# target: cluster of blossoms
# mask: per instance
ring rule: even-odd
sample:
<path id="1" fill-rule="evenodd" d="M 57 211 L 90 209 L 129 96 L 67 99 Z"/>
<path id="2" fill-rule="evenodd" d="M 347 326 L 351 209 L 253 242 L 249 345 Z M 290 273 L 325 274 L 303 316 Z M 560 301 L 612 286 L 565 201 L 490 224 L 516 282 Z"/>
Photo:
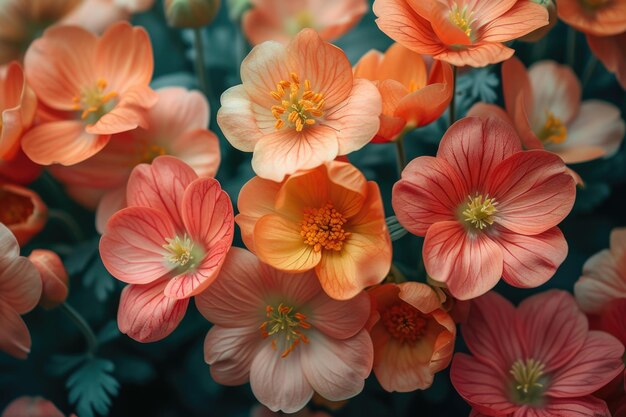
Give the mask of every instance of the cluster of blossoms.
<path id="1" fill-rule="evenodd" d="M 14 26 L 0 29 L 0 133 L 0 350 L 25 359 L 32 343 L 22 316 L 38 305 L 49 309 L 63 304 L 68 294 L 68 275 L 56 253 L 38 248 L 23 258 L 19 250 L 46 226 L 47 208 L 41 198 L 27 187 L 45 168 L 77 203 L 94 211 L 101 261 L 112 276 L 126 284 L 120 295 L 117 322 L 120 331 L 142 344 L 165 339 L 181 324 L 193 297 L 197 309 L 212 325 L 204 341 L 204 357 L 214 380 L 227 386 L 249 383 L 257 400 L 273 412 L 299 412 L 316 395 L 330 401 L 344 401 L 359 394 L 371 372 L 385 391 L 408 392 L 430 388 L 434 375 L 450 366 L 451 383 L 473 409 L 471 416 L 535 417 L 566 416 L 594 417 L 626 412 L 623 357 L 626 340 L 626 229 L 616 229 L 611 236 L 611 247 L 588 260 L 573 295 L 554 289 L 527 298 L 517 307 L 492 290 L 501 279 L 515 288 L 537 288 L 552 278 L 568 254 L 568 243 L 558 226 L 571 212 L 582 177 L 567 165 L 613 156 L 621 146 L 626 127 L 617 107 L 601 100 L 582 100 L 582 88 L 571 67 L 543 60 L 527 69 L 505 42 L 540 35 L 552 17 L 548 6 L 528 0 L 419 0 L 375 0 L 373 8 L 379 28 L 396 41 L 386 52 L 369 51 L 353 67 L 344 52 L 330 42 L 353 27 L 367 11 L 366 1 L 254 1 L 242 19 L 243 33 L 255 45 L 241 64 L 241 83 L 223 92 L 216 122 L 231 147 L 250 154 L 254 176 L 242 186 L 234 204 L 215 178 L 221 161 L 219 138 L 208 129 L 210 109 L 204 94 L 178 87 L 152 88 L 153 50 L 147 31 L 120 20 L 151 6 L 151 2 L 86 0 L 53 11 L 55 24 L 29 39 Z M 585 34 L 597 57 L 625 84 L 626 1 L 560 0 L 558 16 Z M 437 121 L 449 107 L 452 120 L 434 156 L 418 156 L 407 164 L 399 157 L 401 175 L 389 195 L 348 160 L 350 154 L 374 143 L 396 143 L 401 150 L 406 133 Z M 477 102 L 460 121 L 454 121 L 456 67 L 479 67 L 502 62 L 504 107 Z M 422 282 L 407 280 L 395 270 L 392 240 L 385 211 L 391 206 L 398 223 L 412 235 L 423 237 L 421 260 L 427 276 Z M 2 416 L 63 416 L 46 400 L 23 397 L 11 404 Z M 34 12 L 15 0 L 0 19 L 34 19 Z M 470 354 L 455 352 L 458 323 Z M 108 10 L 95 21 L 83 15 L 97 3 Z M 169 20 L 180 5 L 166 3 Z M 233 246 L 239 234 L 246 249 Z"/>

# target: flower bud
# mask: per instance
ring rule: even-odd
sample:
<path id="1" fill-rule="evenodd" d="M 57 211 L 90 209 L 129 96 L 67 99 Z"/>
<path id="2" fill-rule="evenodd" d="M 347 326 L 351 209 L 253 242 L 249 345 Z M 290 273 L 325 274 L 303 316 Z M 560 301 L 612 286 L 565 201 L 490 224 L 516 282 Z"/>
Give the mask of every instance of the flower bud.
<path id="1" fill-rule="evenodd" d="M 543 6 L 547 9 L 549 16 L 549 21 L 548 25 L 539 28 L 518 39 L 526 42 L 536 42 L 538 41 L 548 34 L 548 33 L 556 24 L 558 20 L 557 11 L 557 7 L 554 0 L 532 0 L 533 2 Z"/>
<path id="2" fill-rule="evenodd" d="M 10 229 L 16 238 L 20 246 L 25 245 L 31 238 L 42 230 L 47 220 L 47 207 L 41 199 L 38 194 L 26 188 L 17 185 L 9 184 L 2 184 L 0 187 L 0 222 Z"/>
<path id="3" fill-rule="evenodd" d="M 43 287 L 42 295 L 40 300 L 39 305 L 46 309 L 52 309 L 63 303 L 67 297 L 69 281 L 67 272 L 61 260 L 57 254 L 48 250 L 41 250 L 37 249 L 32 251 L 28 259 L 35 265 L 41 276 Z"/>
<path id="4" fill-rule="evenodd" d="M 168 23 L 171 27 L 182 28 L 198 28 L 207 25 L 212 22 L 219 11 L 221 0 L 165 0 L 164 3 L 166 19 Z"/>

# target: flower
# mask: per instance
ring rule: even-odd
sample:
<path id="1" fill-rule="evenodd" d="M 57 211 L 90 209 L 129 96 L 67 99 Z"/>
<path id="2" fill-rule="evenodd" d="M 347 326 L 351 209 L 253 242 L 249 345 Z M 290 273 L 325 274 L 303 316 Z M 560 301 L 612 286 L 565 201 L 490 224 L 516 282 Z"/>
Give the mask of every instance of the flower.
<path id="1" fill-rule="evenodd" d="M 197 28 L 207 25 L 213 21 L 217 14 L 220 8 L 221 0 L 164 0 L 165 13 L 168 24 L 173 27 L 186 28 Z"/>
<path id="2" fill-rule="evenodd" d="M 626 1 L 622 0 L 608 1 L 610 0 L 558 0 L 558 7 L 557 9 L 559 18 L 572 27 L 587 34 L 598 36 L 604 36 L 615 35 L 626 31 Z"/>
<path id="3" fill-rule="evenodd" d="M 325 292 L 334 299 L 347 299 L 355 296 L 365 287 L 379 283 L 386 277 L 391 265 L 391 243 L 386 226 L 383 207 L 379 189 L 375 182 L 368 182 L 356 168 L 348 163 L 334 161 L 308 171 L 302 171 L 288 177 L 282 184 L 256 177 L 245 184 L 241 190 L 238 201 L 239 213 L 235 219 L 241 230 L 243 242 L 264 262 L 277 269 L 289 272 L 302 272 L 314 269 Z"/>
<path id="4" fill-rule="evenodd" d="M 83 196 L 87 190 L 99 190 L 103 191 L 96 197 L 97 213 L 97 227 L 100 232 L 104 231 L 108 219 L 116 212 L 125 207 L 126 184 L 133 168 L 140 163 L 151 163 L 157 156 L 166 155 L 175 156 L 187 164 L 201 177 L 214 177 L 220 164 L 219 141 L 215 134 L 206 128 L 209 124 L 209 105 L 205 97 L 198 91 L 190 91 L 177 87 L 167 87 L 156 91 L 159 98 L 157 104 L 149 110 L 147 116 L 148 128 L 139 128 L 112 136 L 111 140 L 99 153 L 80 163 L 69 167 L 54 165 L 49 168 L 56 178 L 74 190 L 71 194 Z"/>
<path id="5" fill-rule="evenodd" d="M 0 350 L 20 359 L 25 359 L 30 351 L 31 341 L 28 329 L 20 316 L 32 310 L 38 304 L 42 291 L 42 284 L 38 271 L 28 259 L 19 255 L 20 246 L 14 236 L 6 226 L 0 222 Z"/>
<path id="6" fill-rule="evenodd" d="M 47 220 L 48 209 L 37 193 L 29 189 L 13 184 L 6 183 L 0 185 L 0 222 L 10 229 L 20 245 L 24 245 L 34 236 L 42 230 Z"/>
<path id="7" fill-rule="evenodd" d="M 539 286 L 549 280 L 567 255 L 567 243 L 557 226 L 571 210 L 575 197 L 575 183 L 559 156 L 541 150 L 521 151 L 520 140 L 510 125 L 496 119 L 470 118 L 460 120 L 450 127 L 442 139 L 436 157 L 419 157 L 410 162 L 393 188 L 392 204 L 398 220 L 409 232 L 425 238 L 422 252 L 426 271 L 433 279 L 445 283 L 454 297 L 464 300 L 479 296 L 493 288 L 502 276 L 509 284 L 523 288 Z"/>
<path id="8" fill-rule="evenodd" d="M 409 392 L 418 389 L 425 389 L 431 386 L 434 374 L 447 367 L 452 357 L 456 332 L 456 325 L 450 316 L 441 309 L 441 303 L 435 291 L 427 285 L 414 282 L 406 282 L 399 284 L 385 284 L 371 288 L 368 292 L 372 298 L 373 309 L 370 321 L 370 332 L 374 345 L 374 362 L 373 369 L 380 384 L 387 391 Z"/>
<path id="9" fill-rule="evenodd" d="M 608 71 L 615 74 L 622 88 L 626 89 L 626 50 L 623 46 L 626 42 L 626 32 L 611 36 L 598 37 L 598 36 L 587 35 L 588 45 L 593 53 L 604 65 Z"/>
<path id="10" fill-rule="evenodd" d="M 298 412 L 294 414 L 288 414 L 280 412 L 274 412 L 266 407 L 260 405 L 255 407 L 251 410 L 250 417 L 331 417 L 328 413 L 321 411 L 317 411 L 315 412 L 307 408 L 304 408 Z"/>
<path id="11" fill-rule="evenodd" d="M 323 41 L 317 33 L 310 29 L 304 29 L 287 47 L 275 42 L 266 42 L 255 47 L 243 61 L 241 67 L 242 84 L 228 89 L 221 97 L 222 107 L 218 110 L 217 121 L 225 136 L 234 147 L 245 152 L 253 152 L 252 167 L 258 176 L 275 181 L 281 181 L 287 175 L 300 170 L 315 168 L 321 164 L 361 148 L 371 140 L 378 130 L 381 107 L 380 95 L 374 85 L 368 80 L 354 79 L 349 61 L 340 49 Z"/>
<path id="12" fill-rule="evenodd" d="M 578 303 L 583 311 L 592 314 L 600 314 L 603 310 L 613 299 L 626 298 L 626 228 L 616 228 L 611 232 L 610 241 L 610 249 L 605 249 L 594 255 L 585 262 L 582 275 L 574 286 L 574 292 Z"/>
<path id="13" fill-rule="evenodd" d="M 426 63 L 423 57 L 396 43 L 383 54 L 375 50 L 371 50 L 361 58 L 354 68 L 354 77 L 370 79 L 377 85 L 383 101 L 383 108 L 380 117 L 380 128 L 373 142 L 388 142 L 396 139 L 403 129 L 424 126 L 438 119 L 448 106 L 451 100 L 454 81 L 452 68 L 449 64 L 439 61 L 435 61 L 428 74 Z"/>
<path id="14" fill-rule="evenodd" d="M 556 0 L 531 0 L 534 2 L 546 8 L 548 12 L 548 18 L 549 22 L 547 26 L 543 26 L 535 30 L 518 39 L 525 42 L 537 42 L 545 37 L 552 29 L 556 25 L 558 21 L 557 7 L 555 1 Z"/>
<path id="15" fill-rule="evenodd" d="M 572 296 L 564 291 L 550 290 L 528 298 L 516 308 L 503 297 L 493 292 L 474 300 L 468 322 L 461 326 L 462 335 L 472 355 L 457 353 L 454 357 L 451 369 L 451 380 L 456 390 L 479 413 L 491 416 L 588 416 L 609 415 L 606 403 L 590 395 L 609 382 L 623 370 L 624 366 L 621 359 L 625 347 L 616 339 L 607 333 L 589 330 L 586 317 L 578 308 Z"/>
<path id="16" fill-rule="evenodd" d="M 247 39 L 254 45 L 270 40 L 287 42 L 305 28 L 311 28 L 317 31 L 323 40 L 330 41 L 340 37 L 356 25 L 368 10 L 368 3 L 364 0 L 252 0 L 252 8 L 243 15 L 242 22 L 242 29 Z"/>
<path id="17" fill-rule="evenodd" d="M 196 305 L 205 318 L 214 324 L 204 341 L 205 361 L 211 366 L 210 371 L 214 380 L 224 385 L 240 385 L 249 381 L 255 397 L 272 411 L 295 412 L 303 408 L 315 392 L 330 400 L 338 401 L 353 397 L 362 391 L 365 379 L 371 371 L 373 356 L 372 342 L 364 326 L 368 318 L 370 307 L 369 297 L 363 291 L 348 301 L 336 301 L 326 295 L 312 272 L 293 274 L 281 272 L 262 263 L 248 251 L 232 247 L 218 279 L 209 289 L 196 298 Z"/>
<path id="18" fill-rule="evenodd" d="M 41 38 L 33 42 L 25 55 L 25 64 L 27 79 L 40 101 L 58 115 L 58 119 L 34 127 L 22 138 L 22 149 L 33 161 L 43 165 L 55 163 L 70 165 L 78 163 L 98 153 L 109 141 L 111 134 L 125 132 L 141 126 L 147 128 L 146 111 L 156 103 L 157 95 L 148 87 L 153 71 L 152 48 L 146 31 L 141 28 L 134 28 L 126 23 L 118 23 L 109 28 L 100 39 L 83 29 L 71 26 L 61 26 L 48 29 Z"/>
<path id="19" fill-rule="evenodd" d="M 100 254 L 105 267 L 116 278 L 129 284 L 122 292 L 118 314 L 118 324 L 121 331 L 138 341 L 149 342 L 162 339 L 174 330 L 184 315 L 190 298 L 205 290 L 216 278 L 232 243 L 234 226 L 232 206 L 228 195 L 221 189 L 218 181 L 212 178 L 201 178 L 184 162 L 169 156 L 159 156 L 150 164 L 141 164 L 135 167 L 128 181 L 127 198 L 128 207 L 116 213 L 109 221 L 100 242 Z"/>
<path id="20" fill-rule="evenodd" d="M 513 55 L 514 50 L 507 47 L 503 43 L 520 37 L 548 24 L 548 13 L 546 8 L 529 0 L 502 0 L 495 5 L 489 2 L 454 0 L 375 0 L 373 9 L 378 18 L 376 22 L 381 30 L 397 42 L 420 54 L 431 55 L 435 58 L 457 66 L 481 67 L 506 60 Z"/>
<path id="21" fill-rule="evenodd" d="M 65 417 L 63 413 L 51 402 L 41 397 L 34 397 L 22 396 L 12 401 L 5 409 L 2 414 L 2 417 Z M 70 417 L 77 417 L 73 413 Z"/>
<path id="22" fill-rule="evenodd" d="M 12 159 L 5 161 L 0 160 L 0 183 L 6 182 L 24 185 L 31 183 L 41 174 L 43 167 L 32 162 L 23 152 L 20 147 L 16 154 Z"/>
<path id="23" fill-rule="evenodd" d="M 0 67 L 0 161 L 8 161 L 15 158 L 20 148 L 20 140 L 23 134 L 30 126 L 34 118 L 37 102 L 36 96 L 27 84 L 21 66 L 16 62 L 11 62 L 9 65 Z"/>
<path id="24" fill-rule="evenodd" d="M 52 309 L 65 302 L 68 294 L 69 279 L 68 274 L 59 256 L 53 251 L 42 249 L 37 249 L 32 251 L 28 258 L 38 270 L 43 284 L 42 295 L 39 304 L 46 309 Z"/>

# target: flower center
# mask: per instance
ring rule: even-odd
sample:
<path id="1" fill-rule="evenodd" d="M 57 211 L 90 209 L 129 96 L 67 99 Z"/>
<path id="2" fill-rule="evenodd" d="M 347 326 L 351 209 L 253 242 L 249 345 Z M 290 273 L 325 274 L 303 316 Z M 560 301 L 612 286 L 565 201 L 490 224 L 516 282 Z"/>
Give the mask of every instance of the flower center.
<path id="1" fill-rule="evenodd" d="M 34 206 L 30 198 L 4 190 L 0 190 L 0 223 L 7 225 L 11 225 L 20 224 L 26 222 L 34 212 Z"/>
<path id="2" fill-rule="evenodd" d="M 112 91 L 106 92 L 107 86 L 107 82 L 103 79 L 99 79 L 95 86 L 84 88 L 79 96 L 73 97 L 74 109 L 78 111 L 82 110 L 81 119 L 86 121 L 89 124 L 95 124 L 100 118 L 111 110 L 115 106 L 118 95 L 116 92 Z"/>
<path id="3" fill-rule="evenodd" d="M 302 331 L 311 328 L 311 324 L 306 321 L 306 316 L 299 312 L 294 312 L 294 307 L 285 306 L 281 303 L 276 307 L 269 305 L 266 306 L 266 314 L 267 320 L 263 322 L 260 326 L 263 338 L 274 336 L 272 343 L 272 349 L 277 350 L 282 349 L 281 357 L 285 358 L 293 351 L 300 342 L 308 344 L 309 340 Z"/>
<path id="4" fill-rule="evenodd" d="M 167 244 L 161 246 L 169 252 L 165 257 L 168 262 L 178 267 L 184 267 L 187 269 L 191 268 L 196 265 L 199 259 L 198 252 L 195 248 L 194 242 L 185 234 L 182 239 L 178 235 L 173 238 L 166 238 Z"/>
<path id="5" fill-rule="evenodd" d="M 472 32 L 472 28 L 471 26 L 473 22 L 472 16 L 474 12 L 467 12 L 467 6 L 463 6 L 461 10 L 457 4 L 453 4 L 449 17 L 451 22 L 455 25 L 462 31 L 466 34 L 467 37 L 471 39 Z"/>
<path id="6" fill-rule="evenodd" d="M 305 208 L 303 219 L 300 224 L 301 228 L 300 234 L 303 238 L 305 244 L 312 246 L 315 252 L 319 252 L 323 249 L 330 250 L 341 251 L 344 241 L 352 234 L 345 231 L 343 227 L 348 220 L 332 206 L 330 202 L 318 209 L 310 208 Z"/>
<path id="7" fill-rule="evenodd" d="M 513 386 L 512 397 L 513 401 L 519 404 L 536 404 L 541 402 L 547 379 L 543 371 L 546 365 L 532 358 L 524 360 L 518 359 L 512 366 L 509 372 L 513 377 Z"/>
<path id="8" fill-rule="evenodd" d="M 467 222 L 476 229 L 482 230 L 494 223 L 495 219 L 495 215 L 497 212 L 497 203 L 494 198 L 477 194 L 474 197 L 468 196 L 468 200 L 462 213 L 465 222 Z"/>
<path id="9" fill-rule="evenodd" d="M 546 111 L 546 120 L 544 125 L 542 129 L 538 134 L 538 138 L 545 143 L 551 143 L 558 144 L 562 143 L 566 140 L 567 136 L 567 129 L 563 122 L 558 118 L 554 116 L 553 112 Z"/>
<path id="10" fill-rule="evenodd" d="M 286 125 L 294 128 L 297 132 L 301 132 L 305 126 L 310 126 L 316 123 L 316 118 L 323 116 L 323 110 L 325 102 L 323 94 L 312 91 L 310 82 L 307 78 L 301 86 L 298 75 L 292 72 L 290 75 L 291 81 L 282 80 L 276 86 L 276 90 L 269 93 L 280 104 L 271 106 L 271 111 L 276 120 L 275 127 L 278 130 Z"/>
<path id="11" fill-rule="evenodd" d="M 162 147 L 158 145 L 154 144 L 144 145 L 143 152 L 140 157 L 140 163 L 152 163 L 155 158 L 159 156 L 165 155 L 167 154 L 166 150 Z"/>
<path id="12" fill-rule="evenodd" d="M 413 343 L 420 339 L 426 333 L 427 317 L 413 307 L 405 303 L 400 303 L 394 305 L 386 310 L 381 315 L 383 324 L 391 336 L 403 343 Z"/>

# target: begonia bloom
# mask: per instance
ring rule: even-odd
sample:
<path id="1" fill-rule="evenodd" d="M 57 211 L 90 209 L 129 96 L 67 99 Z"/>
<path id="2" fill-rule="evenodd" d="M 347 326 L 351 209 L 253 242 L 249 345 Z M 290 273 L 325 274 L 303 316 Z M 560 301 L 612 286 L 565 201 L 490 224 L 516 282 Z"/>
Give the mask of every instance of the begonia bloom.
<path id="1" fill-rule="evenodd" d="M 373 9 L 378 18 L 376 22 L 381 30 L 398 43 L 420 54 L 428 55 L 456 66 L 464 66 L 481 67 L 506 60 L 514 54 L 514 50 L 504 45 L 504 43 L 518 38 L 548 24 L 548 12 L 544 7 L 529 0 L 503 0 L 496 3 L 480 1 L 458 0 L 375 0 Z"/>
<path id="2" fill-rule="evenodd" d="M 41 397 L 34 397 L 22 396 L 12 401 L 4 410 L 1 417 L 66 417 L 52 402 Z M 77 417 L 73 413 L 70 417 Z"/>
<path id="3" fill-rule="evenodd" d="M 462 335 L 472 355 L 457 353 L 454 357 L 451 368 L 451 380 L 456 390 L 475 409 L 474 416 L 532 417 L 550 417 L 557 416 L 580 417 L 610 416 L 605 402 L 590 395 L 621 373 L 625 369 L 621 359 L 625 347 L 614 337 L 604 332 L 589 330 L 586 317 L 579 309 L 571 295 L 564 291 L 550 290 L 528 298 L 516 308 L 507 300 L 498 294 L 492 292 L 474 300 L 468 321 L 461 326 Z"/>
<path id="4" fill-rule="evenodd" d="M 256 45 L 266 41 L 272 40 L 286 43 L 305 28 L 311 28 L 317 31 L 323 40 L 332 41 L 344 34 L 357 24 L 368 10 L 368 2 L 364 0 L 252 0 L 252 8 L 243 15 L 242 26 L 244 34 L 251 44 Z"/>
<path id="5" fill-rule="evenodd" d="M 559 18 L 569 25 L 576 29 L 589 35 L 604 36 L 615 35 L 626 31 L 626 0 L 558 0 L 558 5 L 557 9 Z"/>
<path id="6" fill-rule="evenodd" d="M 100 39 L 82 28 L 71 26 L 61 26 L 48 29 L 43 36 L 32 43 L 25 56 L 25 64 L 27 80 L 41 102 L 59 115 L 58 120 L 40 124 L 29 131 L 22 139 L 22 149 L 34 161 L 45 166 L 55 163 L 72 166 L 96 154 L 106 146 L 112 134 L 133 130 L 139 126 L 147 127 L 147 110 L 155 104 L 158 97 L 149 87 L 153 69 L 152 47 L 147 33 L 143 28 L 133 27 L 126 23 L 118 23 L 109 28 Z"/>
<path id="7" fill-rule="evenodd" d="M 10 229 L 21 246 L 25 244 L 34 236 L 42 230 L 47 220 L 48 211 L 47 207 L 38 194 L 31 190 L 14 184 L 5 183 L 0 185 L 0 222 Z"/>
<path id="8" fill-rule="evenodd" d="M 452 98 L 452 93 L 454 82 L 452 67 L 445 62 L 435 61 L 429 72 L 423 57 L 396 43 L 391 46 L 384 54 L 375 50 L 371 50 L 361 58 L 354 68 L 354 77 L 372 80 L 377 86 L 382 98 L 382 113 L 380 117 L 380 128 L 372 142 L 388 142 L 397 138 L 404 129 L 423 126 L 431 123 L 439 118 L 447 108 Z"/>
<path id="9" fill-rule="evenodd" d="M 204 343 L 205 361 L 211 366 L 210 371 L 214 380 L 224 385 L 240 385 L 249 381 L 256 399 L 273 411 L 295 412 L 303 408 L 316 392 L 328 400 L 338 401 L 350 398 L 361 392 L 372 367 L 373 353 L 372 341 L 364 327 L 370 312 L 370 299 L 364 291 L 347 301 L 338 301 L 330 298 L 322 289 L 313 272 L 293 274 L 282 272 L 262 263 L 251 252 L 233 247 L 217 280 L 208 290 L 196 297 L 196 305 L 205 318 L 215 324 L 208 333 Z"/>
<path id="10" fill-rule="evenodd" d="M 626 89 L 626 48 L 623 46 L 626 45 L 626 31 L 620 34 L 600 37 L 591 35 L 587 35 L 588 45 L 593 53 L 603 64 L 609 72 L 614 73 L 623 89 Z"/>
<path id="11" fill-rule="evenodd" d="M 559 156 L 542 150 L 522 151 L 519 138 L 511 125 L 496 119 L 470 118 L 460 120 L 450 127 L 442 139 L 436 157 L 422 156 L 411 161 L 402 173 L 402 178 L 393 188 L 392 204 L 398 220 L 409 232 L 425 238 L 422 254 L 428 275 L 446 285 L 454 297 L 463 300 L 478 297 L 494 287 L 501 277 L 511 285 L 524 288 L 539 286 L 549 280 L 567 255 L 567 243 L 557 226 L 571 210 L 575 197 L 575 183 Z"/>
<path id="12" fill-rule="evenodd" d="M 31 340 L 28 328 L 20 316 L 32 310 L 38 304 L 42 291 L 42 284 L 39 273 L 33 264 L 26 258 L 19 255 L 20 248 L 16 239 L 9 229 L 0 222 L 0 350 L 20 359 L 25 359 L 30 351 Z"/>
<path id="13" fill-rule="evenodd" d="M 21 67 L 17 62 L 12 62 L 6 66 L 0 67 L 0 161 L 8 161 L 14 159 L 20 149 L 20 140 L 23 134 L 30 126 L 33 121 L 35 114 L 37 102 L 36 96 L 32 90 L 28 85 Z"/>
<path id="14" fill-rule="evenodd" d="M 234 226 L 232 205 L 227 194 L 221 190 L 219 182 L 212 178 L 201 178 L 184 162 L 169 156 L 159 156 L 150 164 L 139 164 L 132 172 L 128 182 L 126 199 L 129 206 L 111 217 L 100 242 L 100 255 L 107 270 L 116 278 L 129 284 L 122 292 L 118 314 L 118 323 L 120 330 L 136 340 L 146 342 L 160 340 L 172 332 L 183 318 L 190 298 L 205 290 L 216 278 L 232 243 Z"/>
<path id="15" fill-rule="evenodd" d="M 282 181 L 285 176 L 301 170 L 314 168 L 325 162 L 333 160 L 339 155 L 345 155 L 361 148 L 373 138 L 378 130 L 381 110 L 381 98 L 375 86 L 368 80 L 354 78 L 349 61 L 341 49 L 323 41 L 317 33 L 310 29 L 305 29 L 286 47 L 279 43 L 270 41 L 257 45 L 244 60 L 241 66 L 242 83 L 223 92 L 217 118 L 218 124 L 231 145 L 244 152 L 253 152 L 252 167 L 258 176 L 275 181 Z"/>
<path id="16" fill-rule="evenodd" d="M 456 330 L 456 325 L 450 316 L 442 310 L 441 302 L 435 291 L 427 285 L 414 282 L 406 282 L 398 284 L 385 284 L 374 287 L 368 291 L 373 300 L 372 311 L 370 322 L 370 332 L 374 346 L 374 359 L 373 370 L 381 386 L 388 391 L 409 392 L 418 389 L 426 389 L 432 385 L 434 374 L 446 368 L 452 359 Z"/>
<path id="17" fill-rule="evenodd" d="M 386 277 L 391 265 L 391 241 L 387 230 L 380 192 L 376 183 L 368 180 L 350 163 L 334 161 L 312 170 L 298 172 L 280 183 L 255 177 L 242 187 L 238 201 L 239 213 L 236 217 L 245 245 L 264 262 L 280 270 L 291 272 L 301 272 L 314 269 L 326 293 L 334 299 L 347 299 L 356 295 L 365 287 L 379 283 Z"/>

